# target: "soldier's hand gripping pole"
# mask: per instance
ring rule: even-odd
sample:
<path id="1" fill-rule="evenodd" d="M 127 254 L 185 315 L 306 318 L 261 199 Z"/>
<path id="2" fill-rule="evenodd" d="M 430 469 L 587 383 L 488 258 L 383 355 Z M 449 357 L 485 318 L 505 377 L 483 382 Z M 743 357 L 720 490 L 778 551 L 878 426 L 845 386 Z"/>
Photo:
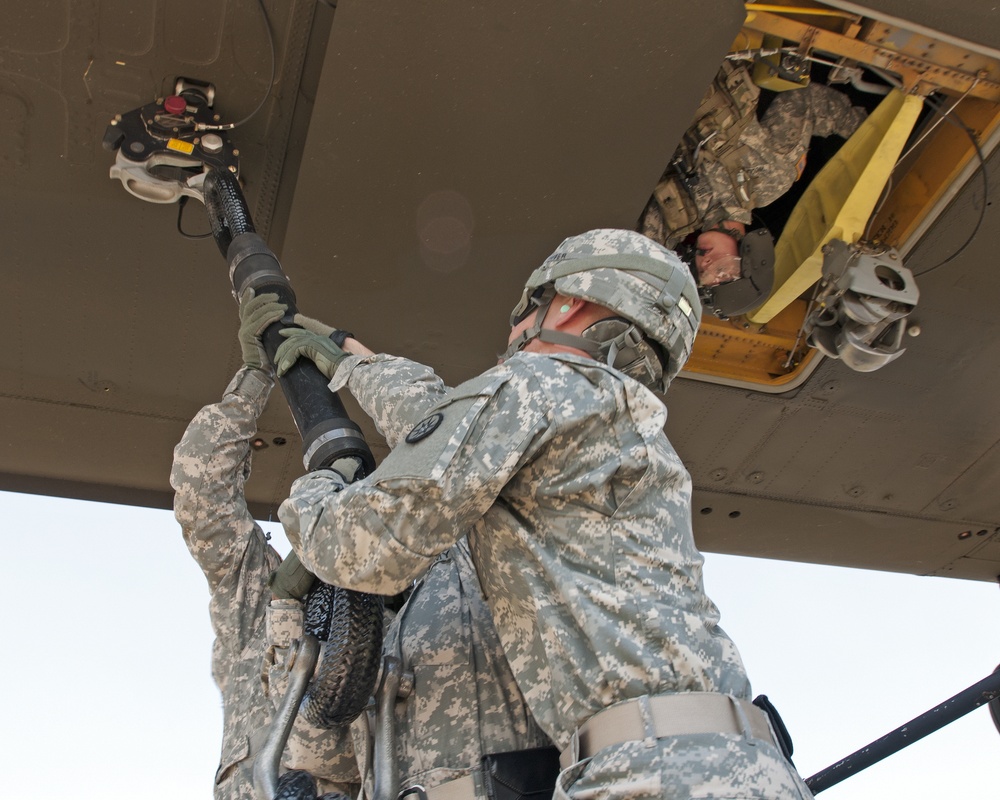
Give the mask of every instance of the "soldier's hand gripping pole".
<path id="1" fill-rule="evenodd" d="M 272 324 L 262 333 L 261 342 L 272 364 L 277 347 L 284 341 L 279 332 L 282 328 L 296 327 L 290 320 L 297 312 L 295 294 L 275 255 L 256 232 L 237 178 L 226 170 L 211 170 L 204 180 L 205 203 L 216 242 L 230 266 L 230 279 L 237 298 L 250 288 L 258 295 L 264 292 L 274 293 L 288 308 L 287 319 Z M 374 458 L 358 426 L 349 419 L 339 398 L 327 388 L 327 378 L 307 359 L 301 359 L 278 379 L 303 442 L 303 462 L 308 471 L 328 466 L 340 458 L 355 457 L 363 467 L 358 477 L 370 473 L 374 467 Z"/>

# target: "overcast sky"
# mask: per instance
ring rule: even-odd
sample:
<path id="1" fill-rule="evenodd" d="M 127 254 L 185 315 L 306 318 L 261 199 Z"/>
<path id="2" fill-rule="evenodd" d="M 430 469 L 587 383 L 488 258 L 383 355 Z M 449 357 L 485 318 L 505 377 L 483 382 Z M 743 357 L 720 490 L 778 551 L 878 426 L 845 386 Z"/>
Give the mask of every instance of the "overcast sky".
<path id="1" fill-rule="evenodd" d="M 36 800 L 210 800 L 221 737 L 220 699 L 209 674 L 211 638 L 205 581 L 188 554 L 171 513 L 0 492 L 4 557 L 0 575 L 11 602 L 2 667 L 3 702 L 0 729 L 1 796 Z M 741 649 L 756 693 L 767 693 L 780 709 L 795 741 L 795 763 L 806 778 L 990 674 L 1000 662 L 1000 591 L 995 584 L 898 575 L 709 554 L 705 575 L 709 593 L 722 609 L 722 624 Z M 996 799 L 1000 738 L 985 707 L 820 795 L 826 800 Z M 280 553 L 289 549 L 279 532 L 273 539 Z"/>

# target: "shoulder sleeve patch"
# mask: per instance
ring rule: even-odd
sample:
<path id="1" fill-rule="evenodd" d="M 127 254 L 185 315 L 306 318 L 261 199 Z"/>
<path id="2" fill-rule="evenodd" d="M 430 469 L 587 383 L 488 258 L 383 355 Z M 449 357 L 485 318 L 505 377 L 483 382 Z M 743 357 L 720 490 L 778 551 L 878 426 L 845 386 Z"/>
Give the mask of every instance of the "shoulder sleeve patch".
<path id="1" fill-rule="evenodd" d="M 409 444 L 414 444 L 426 438 L 434 432 L 440 425 L 444 418 L 443 414 L 439 412 L 427 417 L 417 423 L 405 437 L 405 442 Z"/>
<path id="2" fill-rule="evenodd" d="M 377 484 L 394 480 L 436 481 L 440 479 L 474 426 L 479 415 L 505 380 L 505 376 L 495 377 L 488 383 L 477 379 L 450 391 L 447 397 L 425 419 L 418 423 L 371 475 Z M 446 417 L 449 424 L 441 426 Z M 442 431 L 435 433 L 440 426 Z"/>

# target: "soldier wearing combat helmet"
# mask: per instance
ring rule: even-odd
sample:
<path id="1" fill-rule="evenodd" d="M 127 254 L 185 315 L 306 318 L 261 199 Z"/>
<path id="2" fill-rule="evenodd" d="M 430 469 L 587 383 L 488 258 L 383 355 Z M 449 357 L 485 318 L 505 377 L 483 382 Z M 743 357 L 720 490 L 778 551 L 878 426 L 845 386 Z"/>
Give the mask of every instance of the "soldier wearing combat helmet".
<path id="1" fill-rule="evenodd" d="M 847 139 L 867 117 L 864 109 L 852 105 L 848 96 L 827 85 L 815 82 L 777 94 L 758 121 L 757 110 L 760 92 L 746 68 L 726 60 L 699 106 L 695 119 L 674 152 L 640 219 L 639 228 L 645 235 L 671 248 L 696 231 L 715 228 L 727 220 L 742 234 L 752 221 L 752 210 L 769 204 L 788 191 L 803 172 L 811 137 L 836 135 Z"/>
<path id="2" fill-rule="evenodd" d="M 329 583 L 391 594 L 418 576 L 459 537 L 467 534 L 477 573 L 512 670 L 536 720 L 562 752 L 554 797 L 726 797 L 809 798 L 808 790 L 778 748 L 766 716 L 750 702 L 750 685 L 736 647 L 719 626 L 719 613 L 703 590 L 702 563 L 691 533 L 691 479 L 663 431 L 667 411 L 654 391 L 665 391 L 690 353 L 700 317 L 697 289 L 688 268 L 675 254 L 636 232 L 603 229 L 566 239 L 530 278 L 512 315 L 508 350 L 501 364 L 451 390 L 428 367 L 385 354 L 350 357 L 316 338 L 295 334 L 278 354 L 279 371 L 304 354 L 326 368 L 332 386 L 362 393 L 372 386 L 423 408 L 424 417 L 371 475 L 348 486 L 335 472 L 318 472 L 297 481 L 278 514 L 304 564 Z"/>

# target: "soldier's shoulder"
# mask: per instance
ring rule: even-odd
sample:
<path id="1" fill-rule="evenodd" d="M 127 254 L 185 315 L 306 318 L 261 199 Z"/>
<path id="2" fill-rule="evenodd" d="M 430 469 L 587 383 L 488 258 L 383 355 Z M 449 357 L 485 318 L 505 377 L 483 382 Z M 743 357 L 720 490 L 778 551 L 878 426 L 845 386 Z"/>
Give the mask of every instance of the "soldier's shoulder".
<path id="1" fill-rule="evenodd" d="M 547 397 L 557 401 L 568 392 L 575 391 L 574 385 L 581 380 L 588 384 L 593 382 L 589 374 L 595 368 L 600 372 L 605 366 L 587 356 L 567 353 L 526 353 L 510 359 L 510 374 L 508 385 L 512 391 L 523 397 L 531 396 L 537 398 Z"/>
<path id="2" fill-rule="evenodd" d="M 449 393 L 450 398 L 477 395 L 487 395 L 498 394 L 508 385 L 518 386 L 535 383 L 546 375 L 555 374 L 559 368 L 550 357 L 540 354 L 519 352 L 492 368 L 454 387 Z"/>

